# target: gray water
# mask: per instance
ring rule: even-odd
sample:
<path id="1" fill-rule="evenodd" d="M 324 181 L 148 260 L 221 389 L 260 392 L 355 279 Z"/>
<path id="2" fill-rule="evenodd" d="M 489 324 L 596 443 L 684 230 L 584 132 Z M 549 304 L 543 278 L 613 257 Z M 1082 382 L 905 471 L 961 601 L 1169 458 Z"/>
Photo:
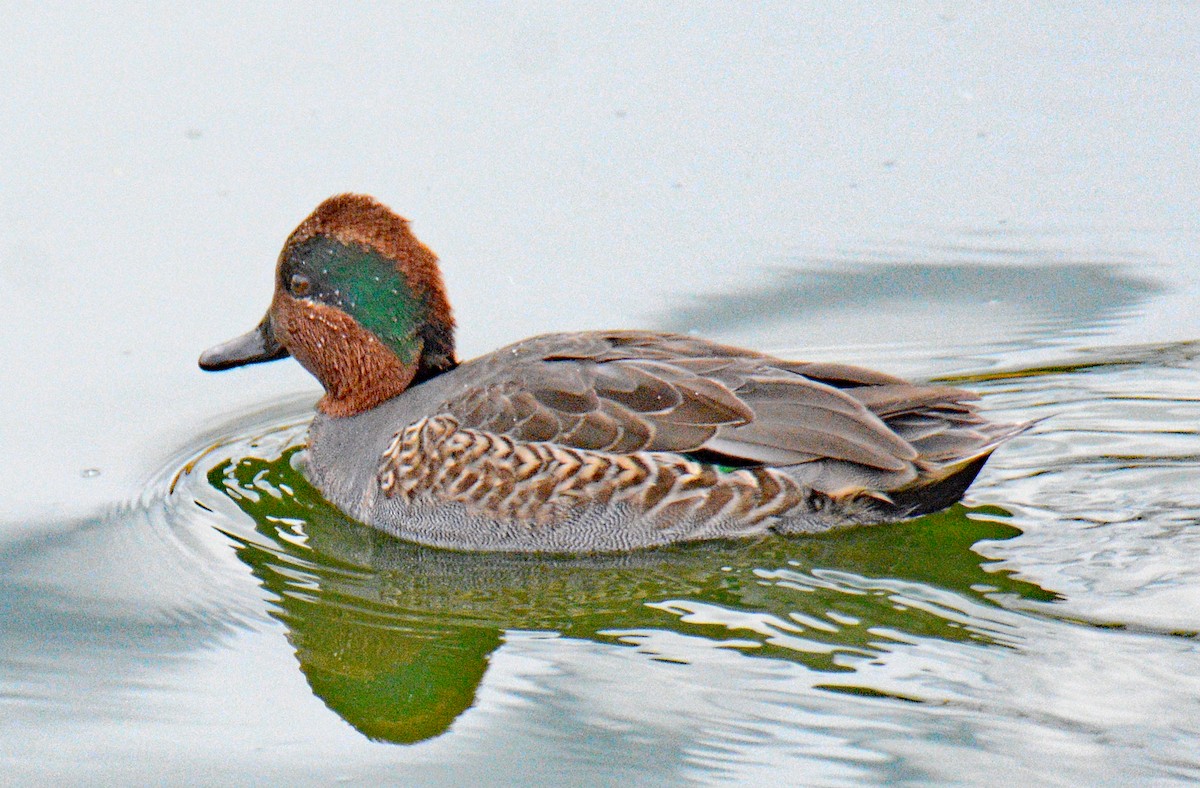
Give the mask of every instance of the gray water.
<path id="1" fill-rule="evenodd" d="M 1000 8 L 929 4 L 827 8 L 783 4 L 751 10 L 728 6 L 402 9 L 12 9 L 5 14 L 0 115 L 0 296 L 5 307 L 0 447 L 0 764 L 14 782 L 595 782 L 987 783 L 1178 782 L 1200 780 L 1200 265 L 1200 159 L 1194 140 L 1200 11 L 1183 4 Z M 442 258 L 466 357 L 541 331 L 627 326 L 687 331 L 798 358 L 842 360 L 973 388 L 998 420 L 1044 419 L 995 455 L 962 506 L 922 520 L 815 539 L 677 548 L 600 562 L 457 555 L 406 546 L 339 518 L 292 468 L 316 385 L 291 361 L 213 376 L 194 369 L 198 350 L 250 327 L 267 305 L 273 260 L 286 233 L 324 196 L 349 189 L 374 193 L 398 209 Z"/>

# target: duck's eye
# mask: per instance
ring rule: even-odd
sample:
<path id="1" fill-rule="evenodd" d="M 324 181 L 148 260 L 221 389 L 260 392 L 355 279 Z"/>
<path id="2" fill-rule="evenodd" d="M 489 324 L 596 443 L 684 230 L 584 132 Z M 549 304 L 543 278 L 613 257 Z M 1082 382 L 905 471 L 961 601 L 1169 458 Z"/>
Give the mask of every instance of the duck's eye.
<path id="1" fill-rule="evenodd" d="M 307 276 L 297 273 L 291 275 L 288 281 L 288 288 L 290 293 L 296 296 L 304 296 L 311 290 L 311 283 Z"/>

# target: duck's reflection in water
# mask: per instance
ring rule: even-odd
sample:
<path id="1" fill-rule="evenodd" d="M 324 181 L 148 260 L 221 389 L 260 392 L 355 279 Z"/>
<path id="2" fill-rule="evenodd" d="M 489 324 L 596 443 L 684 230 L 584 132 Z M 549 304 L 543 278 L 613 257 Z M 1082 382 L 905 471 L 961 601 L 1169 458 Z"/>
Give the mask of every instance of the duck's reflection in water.
<path id="1" fill-rule="evenodd" d="M 603 557 L 571 557 L 454 553 L 405 543 L 346 519 L 322 500 L 293 466 L 294 447 L 275 459 L 225 460 L 207 472 L 209 483 L 232 499 L 254 520 L 253 532 L 228 534 L 238 543 L 237 552 L 274 599 L 309 685 L 327 706 L 370 739 L 411 744 L 442 734 L 474 701 L 492 655 L 510 630 L 540 630 L 611 643 L 632 630 L 668 630 L 711 639 L 759 643 L 746 654 L 794 661 L 837 676 L 839 688 L 874 693 L 870 686 L 854 687 L 855 664 L 879 657 L 908 639 L 929 638 L 1002 646 L 1016 646 L 994 600 L 1008 594 L 1047 602 L 1056 595 L 1000 571 L 988 571 L 987 560 L 970 548 L 979 541 L 1012 538 L 1016 528 L 962 507 L 907 523 L 843 531 L 806 539 L 770 538 L 751 543 L 708 543 Z"/>

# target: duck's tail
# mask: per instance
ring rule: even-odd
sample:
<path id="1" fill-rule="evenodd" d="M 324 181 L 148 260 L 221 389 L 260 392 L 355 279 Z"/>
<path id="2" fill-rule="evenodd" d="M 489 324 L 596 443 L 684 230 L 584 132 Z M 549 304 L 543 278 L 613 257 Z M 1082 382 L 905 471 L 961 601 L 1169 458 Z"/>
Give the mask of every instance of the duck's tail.
<path id="1" fill-rule="evenodd" d="M 939 465 L 908 486 L 888 493 L 898 518 L 914 517 L 941 510 L 959 501 L 976 478 L 996 448 L 1012 438 L 1025 432 L 1042 420 L 1038 419 L 1020 424 L 994 425 L 994 429 L 990 430 L 985 442 L 967 457 Z"/>

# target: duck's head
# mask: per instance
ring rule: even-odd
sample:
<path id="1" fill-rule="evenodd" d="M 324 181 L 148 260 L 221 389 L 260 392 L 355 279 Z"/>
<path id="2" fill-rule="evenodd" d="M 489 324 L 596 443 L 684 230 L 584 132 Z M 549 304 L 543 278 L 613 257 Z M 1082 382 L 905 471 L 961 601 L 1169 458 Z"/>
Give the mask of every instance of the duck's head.
<path id="1" fill-rule="evenodd" d="M 320 381 L 327 392 L 317 407 L 331 416 L 348 416 L 368 410 L 418 382 L 455 366 L 453 320 L 435 255 L 412 234 L 407 221 L 368 195 L 343 194 L 325 200 L 288 238 L 278 260 L 274 297 L 263 321 L 247 334 L 207 350 L 198 360 L 202 369 L 215 371 L 292 356 Z"/>

